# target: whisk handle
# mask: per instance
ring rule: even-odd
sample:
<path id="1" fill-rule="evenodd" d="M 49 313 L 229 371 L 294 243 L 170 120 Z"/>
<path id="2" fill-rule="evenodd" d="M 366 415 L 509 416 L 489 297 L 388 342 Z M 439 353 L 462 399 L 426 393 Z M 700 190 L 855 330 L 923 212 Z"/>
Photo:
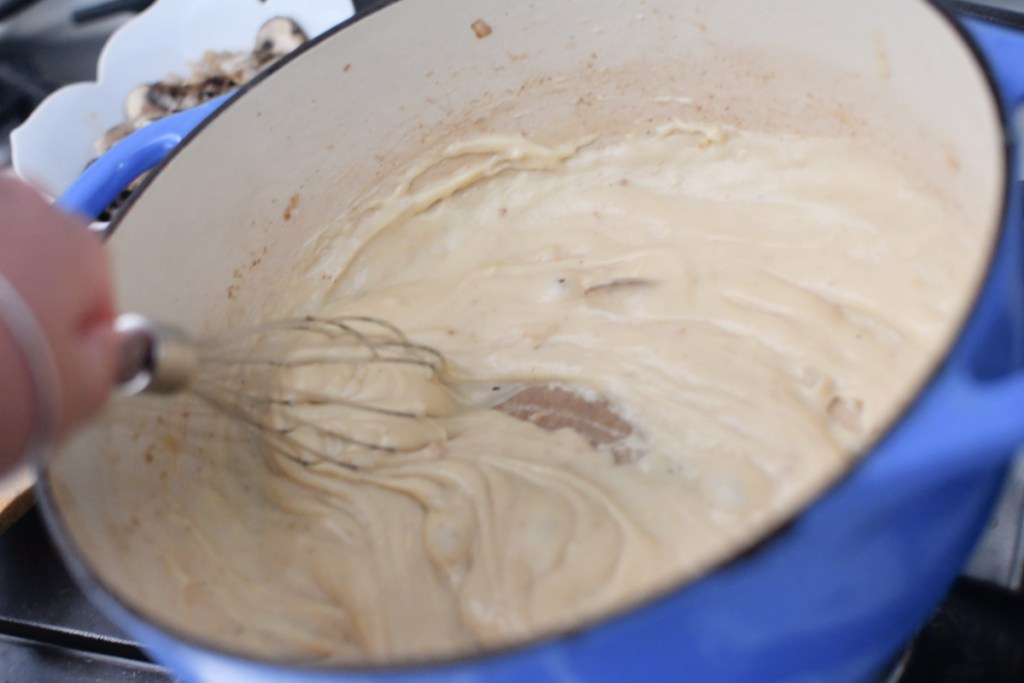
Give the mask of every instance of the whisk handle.
<path id="1" fill-rule="evenodd" d="M 178 328 L 157 323 L 143 316 L 131 313 L 119 315 L 114 326 L 121 335 L 122 342 L 117 379 L 121 392 L 127 396 L 143 392 L 169 394 L 177 393 L 187 389 L 195 376 L 199 361 L 196 347 L 189 336 Z"/>

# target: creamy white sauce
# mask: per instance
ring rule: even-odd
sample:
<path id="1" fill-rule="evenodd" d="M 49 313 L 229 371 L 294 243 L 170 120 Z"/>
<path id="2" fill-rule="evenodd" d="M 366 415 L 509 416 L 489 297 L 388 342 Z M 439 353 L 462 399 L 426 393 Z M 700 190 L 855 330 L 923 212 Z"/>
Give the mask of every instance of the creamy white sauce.
<path id="1" fill-rule="evenodd" d="M 413 457 L 377 455 L 367 468 L 356 472 L 326 463 L 305 468 L 279 453 L 255 460 L 251 447 L 232 441 L 203 453 L 188 513 L 174 514 L 174 492 L 140 515 L 160 560 L 126 588 L 164 620 L 223 645 L 274 659 L 379 662 L 445 655 L 513 643 L 593 618 L 707 569 L 756 539 L 846 467 L 886 424 L 922 378 L 955 326 L 979 247 L 944 204 L 916 184 L 901 163 L 856 141 L 776 136 L 675 122 L 629 138 L 583 139 L 550 149 L 513 136 L 469 140 L 411 170 L 392 195 L 368 204 L 349 218 L 374 233 L 336 271 L 320 315 L 376 315 L 399 325 L 411 338 L 445 353 L 449 391 L 394 375 L 387 381 L 430 410 L 433 443 Z M 559 385 L 608 402 L 611 411 L 632 425 L 626 458 L 570 429 L 551 431 L 489 407 L 486 392 L 524 384 Z M 319 242 L 311 264 L 327 250 L 344 248 L 341 236 Z"/>

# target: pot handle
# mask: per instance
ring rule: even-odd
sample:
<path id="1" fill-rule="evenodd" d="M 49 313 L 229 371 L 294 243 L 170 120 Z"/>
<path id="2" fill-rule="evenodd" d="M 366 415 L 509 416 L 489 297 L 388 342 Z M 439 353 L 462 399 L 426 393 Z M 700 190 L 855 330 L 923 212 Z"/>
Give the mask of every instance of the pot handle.
<path id="1" fill-rule="evenodd" d="M 61 196 L 56 203 L 63 209 L 94 221 L 135 179 L 158 164 L 170 154 L 172 150 L 210 115 L 226 102 L 234 93 L 228 93 L 191 109 L 162 118 L 138 130 L 117 143 L 106 153 L 89 166 Z"/>
<path id="2" fill-rule="evenodd" d="M 978 44 L 997 84 L 1004 110 L 1011 113 L 1024 102 L 1024 31 L 1010 28 L 977 18 L 963 18 L 961 23 Z"/>

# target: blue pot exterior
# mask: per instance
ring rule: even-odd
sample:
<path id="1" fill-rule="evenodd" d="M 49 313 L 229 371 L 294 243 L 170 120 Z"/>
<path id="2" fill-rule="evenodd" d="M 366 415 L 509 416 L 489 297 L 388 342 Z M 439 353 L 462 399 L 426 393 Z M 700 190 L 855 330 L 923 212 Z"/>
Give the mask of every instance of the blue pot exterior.
<path id="1" fill-rule="evenodd" d="M 333 681 L 472 682 L 569 681 L 863 681 L 878 673 L 918 628 L 958 574 L 981 531 L 999 491 L 1011 451 L 1024 440 L 1024 376 L 1019 372 L 1024 354 L 1024 289 L 1022 285 L 1021 192 L 1013 182 L 1007 195 L 1005 222 L 989 275 L 975 309 L 950 355 L 910 410 L 861 465 L 796 520 L 758 548 L 703 579 L 619 617 L 580 632 L 502 654 L 441 666 L 389 670 L 337 672 L 274 666 L 212 652 L 161 631 L 101 592 L 95 599 L 158 660 L 188 681 Z M 1007 113 L 1024 95 L 1024 37 L 988 26 L 969 23 L 965 26 L 985 51 Z M 93 584 L 84 567 L 71 567 L 86 586 Z"/>

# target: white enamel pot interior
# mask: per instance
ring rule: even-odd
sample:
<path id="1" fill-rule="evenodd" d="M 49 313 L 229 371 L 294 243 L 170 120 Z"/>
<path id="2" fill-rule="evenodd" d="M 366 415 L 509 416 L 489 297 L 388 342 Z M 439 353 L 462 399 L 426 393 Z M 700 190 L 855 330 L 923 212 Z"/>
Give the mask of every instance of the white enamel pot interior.
<path id="1" fill-rule="evenodd" d="M 543 143 L 579 135 L 634 130 L 672 117 L 722 122 L 760 130 L 853 136 L 894 149 L 964 209 L 979 240 L 994 241 L 1001 215 L 1005 164 L 999 113 L 978 63 L 951 23 L 927 3 L 913 0 L 729 0 L 648 0 L 641 2 L 582 0 L 530 3 L 495 0 L 405 0 L 360 20 L 302 51 L 220 112 L 160 170 L 121 217 L 110 240 L 122 306 L 208 334 L 313 309 L 326 274 L 296 269 L 298 255 L 341 219 L 357 198 L 383 184 L 410 159 L 458 138 L 484 132 L 521 132 Z M 179 400 L 116 400 L 102 420 L 62 451 L 47 472 L 66 546 L 83 561 L 92 586 L 157 626 L 188 638 L 188 624 L 167 622 L 145 558 L 159 562 L 161 539 L 139 532 L 137 519 L 161 514 L 163 500 L 174 498 L 182 526 L 211 524 L 194 501 L 203 458 L 183 455 L 201 435 Z M 236 519 L 216 521 L 260 541 L 241 507 Z M 306 307 L 285 303 L 281 289 L 302 293 Z M 979 283 L 986 264 L 978 260 Z"/>

